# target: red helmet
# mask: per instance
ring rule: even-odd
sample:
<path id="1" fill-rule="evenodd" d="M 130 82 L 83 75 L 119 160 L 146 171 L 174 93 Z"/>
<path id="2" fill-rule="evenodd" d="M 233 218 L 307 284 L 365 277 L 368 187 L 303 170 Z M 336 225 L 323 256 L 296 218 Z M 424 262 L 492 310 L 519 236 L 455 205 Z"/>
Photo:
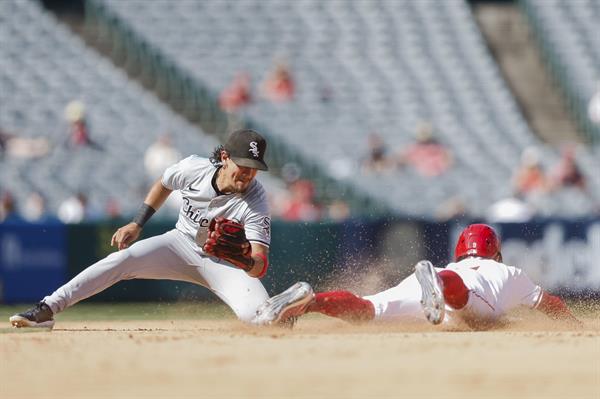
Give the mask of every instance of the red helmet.
<path id="1" fill-rule="evenodd" d="M 455 261 L 458 261 L 466 257 L 471 256 L 493 259 L 500 261 L 502 260 L 500 249 L 501 245 L 498 236 L 492 227 L 485 224 L 472 224 L 465 228 L 460 235 L 457 242 L 455 250 Z"/>

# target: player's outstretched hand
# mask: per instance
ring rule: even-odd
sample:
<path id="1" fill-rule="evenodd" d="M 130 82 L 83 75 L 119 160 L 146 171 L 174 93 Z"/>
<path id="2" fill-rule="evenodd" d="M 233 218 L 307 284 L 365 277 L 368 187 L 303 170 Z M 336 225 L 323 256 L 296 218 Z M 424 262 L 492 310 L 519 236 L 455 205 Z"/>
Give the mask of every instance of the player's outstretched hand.
<path id="1" fill-rule="evenodd" d="M 132 222 L 118 229 L 113 235 L 111 241 L 111 246 L 117 245 L 118 250 L 128 248 L 130 244 L 136 240 L 139 236 L 142 229 L 137 223 Z"/>

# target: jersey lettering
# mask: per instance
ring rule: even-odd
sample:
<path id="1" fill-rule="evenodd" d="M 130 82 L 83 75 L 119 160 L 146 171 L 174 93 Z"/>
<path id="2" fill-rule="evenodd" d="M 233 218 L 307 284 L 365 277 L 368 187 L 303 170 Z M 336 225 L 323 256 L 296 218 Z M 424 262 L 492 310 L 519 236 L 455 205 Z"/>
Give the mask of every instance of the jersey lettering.
<path id="1" fill-rule="evenodd" d="M 262 220 L 262 227 L 264 232 L 266 236 L 270 239 L 271 231 L 271 221 L 270 217 L 264 217 Z"/>
<path id="2" fill-rule="evenodd" d="M 199 220 L 202 212 L 202 209 L 194 209 L 189 200 L 187 197 L 184 197 L 183 200 L 184 201 L 183 210 L 186 216 L 193 221 L 193 222 L 198 223 Z"/>

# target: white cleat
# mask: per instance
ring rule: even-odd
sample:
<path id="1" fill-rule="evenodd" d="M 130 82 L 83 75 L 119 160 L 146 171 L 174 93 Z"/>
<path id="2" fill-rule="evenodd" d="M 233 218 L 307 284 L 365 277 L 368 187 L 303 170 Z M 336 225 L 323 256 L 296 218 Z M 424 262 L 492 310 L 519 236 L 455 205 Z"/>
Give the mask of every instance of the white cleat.
<path id="1" fill-rule="evenodd" d="M 283 292 L 270 298 L 261 305 L 256 311 L 256 315 L 252 321 L 253 324 L 258 325 L 289 324 L 293 325 L 294 318 L 304 314 L 309 303 L 313 300 L 315 295 L 311 286 L 305 282 L 298 282 Z"/>
<path id="2" fill-rule="evenodd" d="M 417 263 L 415 267 L 415 275 L 421 287 L 422 291 L 421 305 L 424 313 L 428 321 L 435 325 L 439 324 L 443 321 L 445 314 L 445 301 L 443 295 L 443 284 L 441 280 L 430 261 L 424 260 Z"/>

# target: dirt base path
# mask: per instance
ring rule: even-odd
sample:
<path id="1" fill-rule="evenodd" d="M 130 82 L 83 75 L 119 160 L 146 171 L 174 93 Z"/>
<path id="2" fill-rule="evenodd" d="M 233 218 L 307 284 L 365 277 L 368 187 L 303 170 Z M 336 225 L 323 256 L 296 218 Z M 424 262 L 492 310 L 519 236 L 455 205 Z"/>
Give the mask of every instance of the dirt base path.
<path id="1" fill-rule="evenodd" d="M 371 325 L 359 327 L 319 316 L 302 319 L 294 330 L 248 328 L 233 320 L 58 322 L 53 332 L 31 332 L 4 330 L 0 337 L 0 398 L 24 398 L 346 398 L 600 398 L 600 327 L 597 318 L 587 318 L 583 330 L 573 331 L 541 321 L 515 322 L 491 331 L 442 331 L 431 326 L 402 325 L 388 326 Z"/>

